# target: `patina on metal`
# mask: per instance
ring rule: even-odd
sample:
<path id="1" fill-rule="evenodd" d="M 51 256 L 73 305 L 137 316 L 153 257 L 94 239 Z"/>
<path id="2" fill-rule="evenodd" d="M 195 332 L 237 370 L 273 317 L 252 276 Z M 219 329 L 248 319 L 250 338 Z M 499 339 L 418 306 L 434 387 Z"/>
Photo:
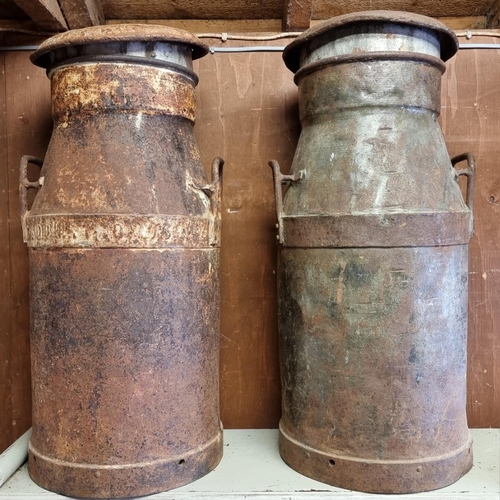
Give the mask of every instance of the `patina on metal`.
<path id="1" fill-rule="evenodd" d="M 445 60 L 453 56 L 458 47 L 455 35 L 441 23 L 425 17 L 399 12 L 374 11 L 341 16 L 310 29 L 285 48 L 284 62 L 296 75 L 302 131 L 289 176 L 281 174 L 278 162 L 270 161 L 274 175 L 280 249 L 278 274 L 280 351 L 283 413 L 280 425 L 280 453 L 286 463 L 304 475 L 332 485 L 369 492 L 404 493 L 430 490 L 449 485 L 467 472 L 472 466 L 471 440 L 466 417 L 466 363 L 468 244 L 471 235 L 474 182 L 474 160 L 472 154 L 462 155 L 450 161 L 437 120 L 440 110 L 440 82 Z M 463 174 L 469 178 L 465 202 L 457 180 Z M 469 166 L 459 169 L 453 166 L 466 160 Z M 283 184 L 288 187 L 282 198 Z"/>
<path id="2" fill-rule="evenodd" d="M 205 55 L 209 49 L 190 33 L 165 27 L 128 25 L 87 28 L 58 35 L 44 42 L 31 58 L 34 63 L 46 68 L 51 81 L 54 130 L 44 163 L 33 157 L 22 158 L 20 189 L 24 238 L 30 249 L 31 342 L 33 389 L 33 432 L 29 449 L 29 473 L 35 482 L 46 489 L 75 497 L 100 498 L 140 496 L 180 486 L 209 473 L 222 458 L 222 442 L 218 392 L 220 207 L 222 160 L 216 157 L 212 166 L 212 182 L 207 181 L 193 133 L 195 111 L 194 90 L 198 80 L 192 68 L 192 59 Z M 29 162 L 41 166 L 38 182 L 26 179 Z M 31 210 L 28 210 L 28 188 L 38 188 Z"/>

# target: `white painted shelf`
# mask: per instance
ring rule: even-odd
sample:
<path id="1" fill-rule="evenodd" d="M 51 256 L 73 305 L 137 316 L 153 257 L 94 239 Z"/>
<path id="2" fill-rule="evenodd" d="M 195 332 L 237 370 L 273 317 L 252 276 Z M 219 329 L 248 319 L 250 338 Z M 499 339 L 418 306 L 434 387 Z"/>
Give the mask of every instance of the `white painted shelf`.
<path id="1" fill-rule="evenodd" d="M 224 435 L 224 456 L 218 467 L 205 477 L 181 488 L 142 498 L 154 500 L 207 500 L 211 499 L 230 500 L 353 500 L 357 499 L 372 500 L 390 500 L 394 499 L 417 500 L 500 500 L 500 429 L 480 429 L 473 431 L 474 467 L 468 474 L 451 486 L 432 492 L 407 495 L 391 495 L 365 494 L 334 488 L 307 478 L 295 472 L 281 460 L 278 450 L 278 430 L 225 430 Z M 24 464 L 0 490 L 0 500 L 29 499 L 51 500 L 67 498 L 39 488 L 29 478 L 26 465 Z"/>

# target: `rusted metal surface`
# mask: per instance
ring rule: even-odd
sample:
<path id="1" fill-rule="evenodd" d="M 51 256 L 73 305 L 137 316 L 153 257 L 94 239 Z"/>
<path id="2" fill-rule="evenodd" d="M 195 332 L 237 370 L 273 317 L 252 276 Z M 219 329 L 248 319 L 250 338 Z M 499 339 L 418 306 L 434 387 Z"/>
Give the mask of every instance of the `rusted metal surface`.
<path id="1" fill-rule="evenodd" d="M 287 464 L 304 475 L 337 486 L 369 492 L 404 493 L 430 490 L 449 485 L 472 467 L 471 442 L 466 417 L 467 254 L 472 225 L 474 163 L 472 154 L 463 155 L 450 162 L 438 123 L 442 59 L 450 58 L 457 49 L 455 35 L 435 21 L 404 13 L 378 12 L 341 16 L 305 33 L 285 49 L 284 61 L 296 74 L 302 130 L 290 174 L 283 177 L 277 162 L 270 162 L 275 178 L 280 248 L 278 275 L 280 347 L 283 415 L 280 424 L 280 453 Z M 464 201 L 457 180 L 460 175 L 468 176 L 468 194 Z M 470 165 L 459 170 L 453 166 L 466 159 Z M 288 185 L 282 201 L 282 184 Z"/>
<path id="2" fill-rule="evenodd" d="M 66 249 L 32 250 L 30 257 L 30 278 L 32 339 L 33 407 L 33 429 L 35 434 L 30 443 L 30 476 L 39 484 L 51 490 L 79 497 L 125 497 L 143 495 L 188 483 L 208 473 L 220 460 L 222 443 L 218 415 L 218 252 L 214 249 L 135 251 L 119 249 Z"/>
<path id="3" fill-rule="evenodd" d="M 98 44 L 101 52 L 105 48 L 103 44 L 114 49 L 114 43 L 127 44 L 131 42 L 138 42 L 136 48 L 141 47 L 142 51 L 149 52 L 150 57 L 155 58 L 153 44 L 159 42 L 160 53 L 162 44 L 171 43 L 188 48 L 191 53 L 191 60 L 202 57 L 207 54 L 209 50 L 208 46 L 195 36 L 183 30 L 159 25 L 136 24 L 125 24 L 121 25 L 104 25 L 67 31 L 54 36 L 43 42 L 40 47 L 31 57 L 33 63 L 42 67 L 47 68 L 52 60 L 57 56 L 55 51 L 70 47 L 73 54 L 88 50 L 89 46 Z M 127 52 L 122 44 L 122 50 L 114 53 L 117 54 Z"/>
<path id="4" fill-rule="evenodd" d="M 146 115 L 170 115 L 183 117 L 195 121 L 194 86 L 196 82 L 195 75 L 177 72 L 171 76 L 169 67 L 159 67 L 142 64 L 131 64 L 121 67 L 117 64 L 102 61 L 98 64 L 80 65 L 76 71 L 74 66 L 64 67 L 54 73 L 51 80 L 54 119 L 59 121 L 59 126 L 64 128 L 68 118 L 75 113 L 82 119 L 87 114 L 91 115 L 111 109 L 116 112 L 130 112 L 139 117 Z M 74 89 L 85 89 L 85 94 L 77 93 Z"/>
<path id="5" fill-rule="evenodd" d="M 202 55 L 205 46 L 188 34 L 166 28 L 146 29 L 142 43 L 140 29 L 95 27 L 59 36 L 43 44 L 32 60 L 46 67 L 51 78 L 54 125 L 52 138 L 37 182 L 27 181 L 27 163 L 42 163 L 30 156 L 22 159 L 20 184 L 23 233 L 30 250 L 31 341 L 33 388 L 33 431 L 29 452 L 29 473 L 36 483 L 50 490 L 75 497 L 100 498 L 140 496 L 180 486 L 201 477 L 214 468 L 222 457 L 222 435 L 219 414 L 218 373 L 220 208 L 222 161 L 217 157 L 212 164 L 212 183 L 207 180 L 193 135 L 195 74 L 191 70 L 192 46 Z M 123 50 L 113 59 L 113 42 L 127 32 L 130 38 L 121 40 Z M 27 189 L 39 188 L 30 211 L 28 210 Z M 152 36 L 156 41 L 154 55 L 148 48 Z"/>

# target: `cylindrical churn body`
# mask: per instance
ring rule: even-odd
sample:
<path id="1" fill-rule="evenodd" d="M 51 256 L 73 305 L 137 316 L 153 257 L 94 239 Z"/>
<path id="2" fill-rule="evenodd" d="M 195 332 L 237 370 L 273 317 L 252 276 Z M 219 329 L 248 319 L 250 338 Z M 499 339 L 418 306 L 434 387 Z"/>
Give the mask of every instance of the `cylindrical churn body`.
<path id="1" fill-rule="evenodd" d="M 284 62 L 296 74 L 302 130 L 290 175 L 282 175 L 276 162 L 271 162 L 275 177 L 280 247 L 278 276 L 280 349 L 283 412 L 280 427 L 280 453 L 287 464 L 304 475 L 333 485 L 369 492 L 399 493 L 432 490 L 452 483 L 469 470 L 472 464 L 471 441 L 466 418 L 467 253 L 472 221 L 473 155 L 458 156 L 452 163 L 469 160 L 469 166 L 458 171 L 451 164 L 437 120 L 440 109 L 440 81 L 445 61 L 457 51 L 456 37 L 442 24 L 427 18 L 404 13 L 381 11 L 340 16 L 307 31 L 285 49 Z M 468 176 L 468 203 L 464 201 L 457 180 L 460 175 Z M 282 201 L 281 188 L 286 182 L 289 186 Z"/>
<path id="2" fill-rule="evenodd" d="M 191 34 L 162 26 L 100 26 L 66 33 L 47 40 L 32 57 L 32 62 L 47 69 L 51 80 L 54 132 L 37 183 L 26 180 L 27 163 L 42 163 L 31 157 L 23 157 L 20 188 L 24 237 L 30 249 L 30 289 L 33 398 L 33 431 L 29 451 L 29 472 L 34 481 L 47 489 L 77 497 L 132 497 L 174 488 L 203 476 L 215 467 L 223 454 L 218 395 L 220 176 L 223 160 L 215 159 L 212 168 L 213 183 L 208 183 L 193 134 L 195 74 L 192 69 L 192 59 L 207 54 L 207 47 Z M 38 188 L 31 210 L 27 212 L 27 190 L 30 186 Z"/>

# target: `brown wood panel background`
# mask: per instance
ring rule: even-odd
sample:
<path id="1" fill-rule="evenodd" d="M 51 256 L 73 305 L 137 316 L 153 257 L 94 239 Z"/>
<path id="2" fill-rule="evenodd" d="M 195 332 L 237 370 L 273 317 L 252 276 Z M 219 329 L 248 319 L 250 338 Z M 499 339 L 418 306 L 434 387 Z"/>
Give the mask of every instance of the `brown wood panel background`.
<path id="1" fill-rule="evenodd" d="M 0 79 L 1 104 L 0 111 L 0 233 L 0 403 L 0 451 L 12 441 L 12 388 L 10 372 L 10 360 L 12 345 L 10 333 L 10 311 L 11 307 L 10 296 L 9 211 L 9 200 L 7 156 L 7 127 L 5 81 L 5 54 L 0 54 L 0 62 L 1 66 Z"/>
<path id="2" fill-rule="evenodd" d="M 477 165 L 474 211 L 475 221 L 475 234 L 471 241 L 470 249 L 469 268 L 468 406 L 469 425 L 473 427 L 500 427 L 500 84 L 500 51 L 492 49 L 482 50 L 465 49 L 460 51 L 459 56 L 448 62 L 447 69 L 443 79 L 441 124 L 451 156 L 470 150 L 475 154 Z M 474 43 L 498 43 L 498 38 L 473 38 Z"/>
<path id="3" fill-rule="evenodd" d="M 0 371 L 1 375 L 0 384 L 0 418 L 3 425 L 0 429 L 0 449 L 4 448 L 29 428 L 31 424 L 31 401 L 29 333 L 28 270 L 27 247 L 23 244 L 19 212 L 19 162 L 22 154 L 32 154 L 43 158 L 52 130 L 50 107 L 49 85 L 44 71 L 31 65 L 27 52 L 8 52 L 3 55 L 2 88 L 1 154 L 0 185 L 1 192 L 0 211 L 0 263 L 2 294 L 0 298 Z"/>
<path id="4" fill-rule="evenodd" d="M 291 75 L 282 63 L 280 53 L 211 54 L 195 64 L 199 74 L 197 138 L 207 170 L 213 156 L 225 157 L 221 275 L 221 415 L 226 428 L 276 427 L 280 413 L 280 388 L 277 350 L 275 273 L 276 267 L 275 218 L 272 178 L 267 160 L 277 158 L 285 171 L 289 168 L 299 132 L 296 89 Z M 471 150 L 477 155 L 476 232 L 471 244 L 470 278 L 469 375 L 468 408 L 470 425 L 474 427 L 500 427 L 500 224 L 500 52 L 493 50 L 464 50 L 450 63 L 443 81 L 443 106 L 442 123 L 451 155 Z M 30 426 L 28 270 L 27 251 L 22 241 L 18 197 L 18 164 L 23 153 L 43 157 L 51 132 L 49 85 L 44 71 L 32 66 L 26 52 L 10 52 L 0 56 L 0 90 L 2 98 L 0 115 L 0 451 Z M 285 40 L 267 44 L 282 45 Z M 256 43 L 230 42 L 235 45 Z M 222 42 L 209 40 L 214 46 Z"/>
<path id="5" fill-rule="evenodd" d="M 298 119 L 297 90 L 290 73 L 284 69 L 280 53 L 236 53 L 208 55 L 197 63 L 200 80 L 198 99 L 198 120 L 195 128 L 198 143 L 206 163 L 217 154 L 226 160 L 224 175 L 221 266 L 221 418 L 225 428 L 243 427 L 247 428 L 276 427 L 280 414 L 280 385 L 278 363 L 276 291 L 276 220 L 271 170 L 267 163 L 269 159 L 278 159 L 285 169 L 290 165 L 300 130 Z M 208 40 L 211 45 L 221 45 L 217 40 Z M 282 45 L 282 40 L 267 45 Z M 233 46 L 242 44 L 232 41 Z"/>

